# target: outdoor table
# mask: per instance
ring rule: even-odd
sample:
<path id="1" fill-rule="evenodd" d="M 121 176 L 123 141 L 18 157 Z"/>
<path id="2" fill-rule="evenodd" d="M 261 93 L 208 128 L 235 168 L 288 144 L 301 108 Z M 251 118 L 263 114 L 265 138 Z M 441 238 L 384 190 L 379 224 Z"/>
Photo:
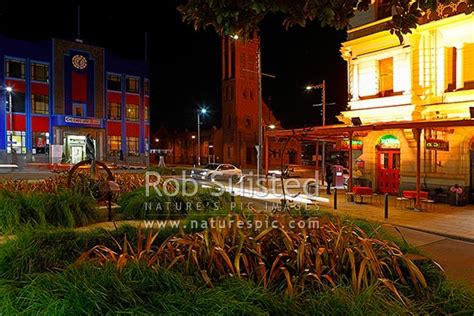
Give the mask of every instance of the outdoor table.
<path id="1" fill-rule="evenodd" d="M 410 205 L 409 209 L 414 209 L 414 205 L 412 206 L 416 200 L 417 195 L 417 191 L 414 191 L 406 190 L 402 192 L 402 196 L 403 198 L 408 199 Z M 428 192 L 424 191 L 420 191 L 420 200 L 424 200 L 428 199 Z"/>

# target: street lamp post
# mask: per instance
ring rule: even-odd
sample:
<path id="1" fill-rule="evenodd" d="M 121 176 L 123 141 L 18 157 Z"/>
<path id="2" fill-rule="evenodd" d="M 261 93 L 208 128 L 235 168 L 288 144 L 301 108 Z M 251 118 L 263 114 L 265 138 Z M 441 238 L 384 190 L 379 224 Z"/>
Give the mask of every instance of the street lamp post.
<path id="1" fill-rule="evenodd" d="M 268 153 L 269 147 L 269 139 L 266 134 L 266 132 L 267 128 L 271 130 L 273 130 L 277 127 L 273 124 L 272 124 L 265 126 L 265 125 L 262 121 L 263 129 L 263 133 L 265 148 L 265 178 L 268 174 L 269 166 L 269 157 Z"/>
<path id="2" fill-rule="evenodd" d="M 307 85 L 306 90 L 320 89 L 322 92 L 321 100 L 322 104 L 322 126 L 326 126 L 326 87 L 325 80 L 323 80 L 321 84 L 315 85 Z M 323 180 L 324 182 L 325 174 L 325 152 L 326 142 L 322 141 L 322 154 L 321 173 L 323 176 Z"/>
<path id="3" fill-rule="evenodd" d="M 10 152 L 11 158 L 13 161 L 13 125 L 12 106 L 12 94 L 13 90 L 12 87 L 6 87 L 6 91 L 8 95 L 9 113 L 10 133 Z"/>
<path id="4" fill-rule="evenodd" d="M 201 146 L 200 127 L 201 124 L 200 119 L 200 115 L 203 114 L 203 115 L 207 113 L 207 109 L 206 108 L 202 108 L 198 110 L 197 115 L 197 129 L 198 147 L 197 149 L 198 153 L 198 165 L 202 164 L 201 163 Z"/>

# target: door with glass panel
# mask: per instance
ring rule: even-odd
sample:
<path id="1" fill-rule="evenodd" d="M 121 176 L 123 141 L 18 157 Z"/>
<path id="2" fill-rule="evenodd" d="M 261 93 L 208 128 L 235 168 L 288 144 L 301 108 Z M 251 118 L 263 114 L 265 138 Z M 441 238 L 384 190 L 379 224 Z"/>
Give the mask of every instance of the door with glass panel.
<path id="1" fill-rule="evenodd" d="M 400 181 L 400 150 L 379 150 L 377 154 L 378 159 L 377 166 L 378 184 L 378 188 L 381 193 L 398 194 Z"/>

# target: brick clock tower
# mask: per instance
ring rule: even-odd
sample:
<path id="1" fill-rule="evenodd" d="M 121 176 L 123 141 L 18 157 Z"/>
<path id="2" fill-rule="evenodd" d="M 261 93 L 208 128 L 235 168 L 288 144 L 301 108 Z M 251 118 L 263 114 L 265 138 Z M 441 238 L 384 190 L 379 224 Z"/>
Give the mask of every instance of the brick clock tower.
<path id="1" fill-rule="evenodd" d="M 256 167 L 256 146 L 258 141 L 258 62 L 259 39 L 255 33 L 253 37 L 245 39 L 234 39 L 230 37 L 222 37 L 222 119 L 223 141 L 223 160 L 230 163 L 234 163 L 244 167 Z"/>

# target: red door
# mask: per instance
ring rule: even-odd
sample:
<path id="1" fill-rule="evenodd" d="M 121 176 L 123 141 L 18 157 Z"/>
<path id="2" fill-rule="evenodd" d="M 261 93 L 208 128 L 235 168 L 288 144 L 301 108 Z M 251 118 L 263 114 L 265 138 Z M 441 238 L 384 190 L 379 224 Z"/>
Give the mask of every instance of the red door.
<path id="1" fill-rule="evenodd" d="M 377 152 L 378 158 L 378 166 L 377 170 L 378 176 L 378 188 L 381 193 L 398 194 L 399 187 L 400 181 L 400 150 L 382 150 Z"/>

